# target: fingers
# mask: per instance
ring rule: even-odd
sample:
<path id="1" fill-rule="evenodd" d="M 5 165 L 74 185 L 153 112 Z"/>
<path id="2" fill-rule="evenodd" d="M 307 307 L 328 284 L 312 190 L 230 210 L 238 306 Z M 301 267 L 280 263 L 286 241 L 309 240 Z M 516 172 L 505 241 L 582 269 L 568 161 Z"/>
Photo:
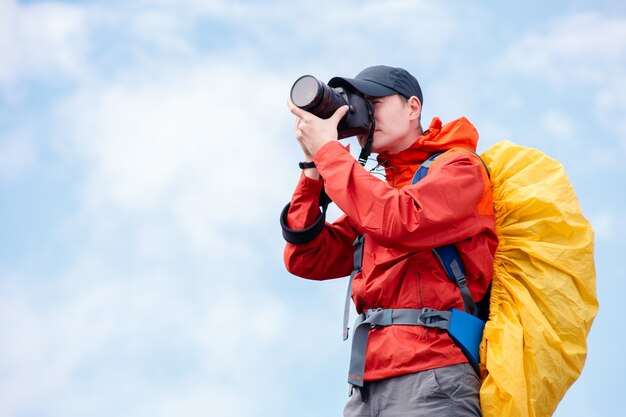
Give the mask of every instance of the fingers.
<path id="1" fill-rule="evenodd" d="M 289 108 L 290 112 L 301 119 L 304 119 L 307 115 L 311 114 L 307 112 L 294 105 L 290 98 L 289 100 L 288 98 L 287 104 Z"/>
<path id="2" fill-rule="evenodd" d="M 348 105 L 344 105 L 337 109 L 333 115 L 332 114 L 331 118 L 336 124 L 338 124 L 348 111 L 349 110 L 349 106 Z"/>

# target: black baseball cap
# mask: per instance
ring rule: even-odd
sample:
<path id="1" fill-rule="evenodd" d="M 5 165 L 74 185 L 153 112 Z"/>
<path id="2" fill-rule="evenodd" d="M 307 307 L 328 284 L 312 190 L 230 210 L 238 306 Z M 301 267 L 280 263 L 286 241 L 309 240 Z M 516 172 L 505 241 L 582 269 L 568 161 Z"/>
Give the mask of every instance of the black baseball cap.
<path id="1" fill-rule="evenodd" d="M 361 93 L 374 97 L 381 97 L 395 94 L 399 94 L 408 99 L 412 96 L 416 96 L 423 105 L 423 95 L 419 84 L 415 77 L 403 68 L 397 68 L 381 65 L 368 67 L 363 70 L 354 78 L 334 77 L 327 83 L 331 87 L 339 87 L 347 84 Z"/>

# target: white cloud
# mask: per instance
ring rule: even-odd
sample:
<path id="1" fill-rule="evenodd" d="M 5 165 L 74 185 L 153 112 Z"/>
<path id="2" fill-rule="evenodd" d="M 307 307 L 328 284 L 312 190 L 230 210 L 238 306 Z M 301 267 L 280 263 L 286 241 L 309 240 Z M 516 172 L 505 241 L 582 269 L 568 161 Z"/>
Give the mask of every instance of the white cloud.
<path id="1" fill-rule="evenodd" d="M 338 327 L 339 317 L 332 316 L 336 309 L 300 309 L 270 294 L 259 285 L 244 283 L 236 277 L 227 275 L 206 277 L 180 276 L 174 271 L 145 268 L 136 275 L 114 267 L 85 263 L 58 281 L 42 284 L 40 290 L 33 291 L 23 286 L 25 275 L 2 281 L 0 301 L 0 331 L 4 336 L 0 341 L 1 366 L 0 389 L 5 395 L 0 403 L 0 415 L 14 415 L 43 406 L 47 415 L 142 416 L 202 415 L 247 416 L 257 413 L 271 416 L 273 399 L 281 397 L 294 377 L 286 377 L 295 368 L 306 370 L 316 367 L 330 355 L 336 355 L 339 336 L 330 341 L 328 329 Z M 231 403 L 244 393 L 245 401 Z"/>
<path id="2" fill-rule="evenodd" d="M 517 42 L 510 46 L 501 63 L 502 67 L 509 71 L 538 76 L 552 83 L 569 83 L 573 81 L 592 83 L 604 82 L 606 78 L 619 72 L 626 58 L 626 20 L 620 17 L 606 17 L 598 14 L 590 13 L 557 18 L 543 33 L 530 33 Z"/>
<path id="3" fill-rule="evenodd" d="M 238 58 L 245 56 L 255 56 L 277 67 L 288 64 L 304 67 L 323 78 L 335 75 L 335 71 L 342 74 L 351 74 L 367 65 L 386 62 L 392 65 L 407 65 L 415 60 L 417 55 L 429 57 L 419 63 L 425 67 L 436 65 L 448 45 L 460 29 L 450 11 L 423 1 L 372 1 L 332 2 L 327 0 L 291 2 L 284 0 L 276 0 L 263 2 L 249 1 L 228 2 L 224 1 L 205 2 L 194 0 L 183 4 L 170 0 L 145 0 L 155 14 L 173 15 L 190 27 L 194 27 L 201 43 L 214 43 L 217 49 L 223 48 L 220 54 Z M 328 65 L 320 63 L 322 56 L 324 62 L 333 62 L 331 73 Z M 471 16 L 473 9 L 468 8 L 466 16 Z M 175 39 L 181 35 L 173 33 Z M 403 55 L 397 51 L 407 51 Z"/>
<path id="4" fill-rule="evenodd" d="M 236 62 L 194 55 L 176 37 L 151 35 L 163 27 L 177 34 L 183 22 L 158 14 L 142 14 L 133 36 L 152 40 L 162 49 L 190 54 L 175 63 L 166 55 L 146 56 L 129 66 L 115 69 L 91 67 L 85 63 L 83 68 L 58 67 L 82 73 L 75 95 L 56 101 L 56 131 L 51 135 L 59 152 L 80 172 L 80 204 L 65 228 L 68 235 L 83 237 L 69 264 L 56 277 L 49 277 L 40 298 L 24 276 L 12 291 L 1 291 L 3 309 L 0 332 L 14 336 L 0 342 L 4 373 L 0 381 L 0 391 L 13 394 L 0 404 L 0 415 L 14 415 L 42 404 L 51 415 L 167 415 L 173 414 L 247 416 L 259 410 L 250 408 L 273 396 L 275 383 L 259 387 L 258 378 L 285 373 L 281 366 L 291 367 L 296 354 L 309 351 L 320 335 L 298 327 L 298 318 L 288 303 L 271 295 L 259 280 L 259 268 L 268 252 L 280 259 L 270 246 L 280 240 L 278 227 L 269 228 L 267 218 L 276 219 L 299 173 L 293 166 L 298 146 L 290 135 L 291 118 L 285 104 L 290 81 L 255 65 L 254 57 Z M 37 75 L 34 58 L 18 62 L 5 80 L 18 80 L 17 68 Z M 116 27 L 123 18 L 93 10 L 88 20 L 98 26 L 98 18 Z M 169 361 L 176 374 L 165 382 L 152 375 Z M 326 324 L 325 315 L 312 311 L 313 329 Z M 247 402 L 235 401 L 241 391 L 246 393 Z M 262 235 L 268 230 L 276 236 Z"/>
<path id="5" fill-rule="evenodd" d="M 575 122 L 573 119 L 559 110 L 553 109 L 554 110 L 549 110 L 544 114 L 541 122 L 543 127 L 551 138 L 564 141 L 573 141 L 576 135 Z"/>
<path id="6" fill-rule="evenodd" d="M 169 0 L 146 0 L 138 3 L 117 2 L 112 6 L 104 7 L 98 3 L 76 6 L 60 3 L 42 3 L 22 5 L 13 0 L 1 4 L 0 23 L 0 53 L 6 60 L 0 72 L 0 82 L 8 83 L 31 77 L 49 77 L 56 74 L 74 79 L 98 75 L 103 76 L 117 73 L 121 65 L 146 64 L 159 54 L 171 60 L 196 59 L 204 53 L 207 44 L 215 45 L 215 49 L 223 57 L 243 61 L 252 56 L 269 64 L 300 63 L 323 78 L 337 74 L 351 74 L 365 66 L 381 62 L 403 66 L 414 62 L 417 54 L 429 57 L 419 62 L 424 68 L 436 66 L 448 45 L 461 29 L 449 12 L 428 2 L 398 1 L 355 2 L 351 3 L 270 1 L 260 2 L 191 1 L 182 3 Z M 326 62 L 334 62 L 334 72 L 329 72 L 327 66 L 319 64 L 321 54 Z M 397 54 L 398 50 L 406 50 L 407 54 Z M 108 68 L 94 68 L 103 64 Z M 462 11 L 471 14 L 473 9 Z M 414 29 L 419 21 L 419 30 Z"/>
<path id="7" fill-rule="evenodd" d="M 327 324 L 327 313 L 311 312 L 304 317 L 314 325 L 299 329 L 297 321 L 304 315 L 296 315 L 288 302 L 271 295 L 257 279 L 268 252 L 279 262 L 280 253 L 269 247 L 280 240 L 278 227 L 269 228 L 267 218 L 275 220 L 299 173 L 295 166 L 297 146 L 290 132 L 292 123 L 285 102 L 290 80 L 255 66 L 254 59 L 236 63 L 211 58 L 172 63 L 165 57 L 152 57 L 111 77 L 91 72 L 74 95 L 57 102 L 55 144 L 67 161 L 80 168 L 80 203 L 69 233 L 84 236 L 80 246 L 75 248 L 74 261 L 49 285 L 63 303 L 44 307 L 29 298 L 28 286 L 19 286 L 9 297 L 17 302 L 8 305 L 15 326 L 28 325 L 38 340 L 36 352 L 26 356 L 19 353 L 30 338 L 19 336 L 0 344 L 0 350 L 19 358 L 0 386 L 17 394 L 0 408 L 0 414 L 15 414 L 26 409 L 30 403 L 40 402 L 55 415 L 105 415 L 117 409 L 124 415 L 173 415 L 173 410 L 190 415 L 248 416 L 269 405 L 266 400 L 281 393 L 274 393 L 275 382 L 259 387 L 257 378 L 287 373 L 282 367 L 293 367 L 296 356 L 308 353 L 320 338 L 314 329 Z M 163 382 L 150 375 L 161 365 L 157 349 L 171 349 L 162 354 L 178 374 Z M 47 375 L 36 384 L 28 385 L 36 370 Z M 246 392 L 246 402 L 231 405 L 241 391 Z M 3 320 L 0 331 L 14 327 Z M 276 236 L 262 235 L 267 229 Z"/>
<path id="8" fill-rule="evenodd" d="M 56 75 L 68 77 L 79 75 L 85 64 L 87 26 L 86 15 L 81 8 L 59 3 L 47 3 L 22 6 L 14 0 L 5 0 L 0 3 L 0 54 L 2 61 L 0 68 L 0 85 L 11 85 L 16 81 L 31 77 L 40 77 L 49 78 Z"/>
<path id="9" fill-rule="evenodd" d="M 615 133 L 615 137 L 619 144 L 619 154 L 626 152 L 626 73 L 622 73 L 614 77 L 608 78 L 603 86 L 598 92 L 595 98 L 594 105 L 594 115 L 602 126 Z"/>
<path id="10" fill-rule="evenodd" d="M 177 246 L 198 253 L 214 249 L 221 252 L 231 245 L 234 253 L 243 253 L 229 231 L 255 230 L 269 216 L 277 216 L 276 210 L 288 197 L 298 172 L 286 167 L 298 145 L 287 132 L 292 123 L 284 101 L 289 84 L 261 70 L 245 72 L 237 66 L 212 62 L 198 62 L 183 66 L 174 66 L 147 80 L 141 75 L 110 84 L 87 86 L 59 107 L 58 116 L 66 130 L 58 146 L 70 158 L 85 168 L 83 183 L 84 215 L 96 230 L 102 230 L 114 239 L 134 233 L 144 235 L 138 239 L 147 250 L 158 249 L 167 252 L 167 244 L 160 245 L 154 241 L 177 242 Z M 154 225 L 155 216 L 166 216 L 167 223 Z M 120 225 L 131 228 L 111 234 Z M 282 173 L 291 171 L 295 174 L 291 179 Z M 132 224 L 125 224 L 130 217 L 135 219 Z M 224 239 L 230 240 L 226 246 L 222 243 Z"/>
<path id="11" fill-rule="evenodd" d="M 626 224 L 623 219 L 624 217 L 618 215 L 612 211 L 608 210 L 603 210 L 594 214 L 590 219 L 596 238 L 599 239 L 611 241 L 613 238 L 622 236 L 626 230 Z"/>
<path id="12" fill-rule="evenodd" d="M 595 13 L 567 15 L 553 20 L 542 31 L 529 33 L 510 46 L 496 66 L 499 71 L 510 75 L 520 74 L 531 78 L 537 88 L 546 88 L 564 101 L 557 104 L 565 106 L 577 103 L 581 112 L 580 125 L 566 118 L 563 112 L 554 108 L 545 110 L 542 122 L 544 128 L 557 137 L 571 136 L 589 125 L 589 117 L 606 131 L 601 132 L 597 129 L 585 132 L 585 135 L 598 135 L 591 144 L 592 152 L 598 161 L 603 159 L 614 167 L 620 166 L 619 157 L 626 149 L 626 76 L 623 69 L 626 65 L 626 19 L 621 16 L 607 16 Z M 541 102 L 535 102 L 535 106 L 542 106 Z"/>

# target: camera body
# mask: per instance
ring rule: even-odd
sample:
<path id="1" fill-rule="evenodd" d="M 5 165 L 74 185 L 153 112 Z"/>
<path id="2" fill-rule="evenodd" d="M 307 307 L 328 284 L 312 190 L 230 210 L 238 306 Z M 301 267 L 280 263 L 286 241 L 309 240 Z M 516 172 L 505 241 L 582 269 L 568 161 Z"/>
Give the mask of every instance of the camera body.
<path id="1" fill-rule="evenodd" d="M 352 136 L 369 134 L 372 123 L 373 109 L 371 105 L 361 94 L 346 87 L 339 86 L 332 88 L 310 75 L 304 75 L 296 80 L 292 86 L 290 96 L 293 103 L 298 107 L 324 119 L 331 117 L 338 108 L 347 104 L 350 108 L 338 125 L 338 138 L 342 139 Z"/>

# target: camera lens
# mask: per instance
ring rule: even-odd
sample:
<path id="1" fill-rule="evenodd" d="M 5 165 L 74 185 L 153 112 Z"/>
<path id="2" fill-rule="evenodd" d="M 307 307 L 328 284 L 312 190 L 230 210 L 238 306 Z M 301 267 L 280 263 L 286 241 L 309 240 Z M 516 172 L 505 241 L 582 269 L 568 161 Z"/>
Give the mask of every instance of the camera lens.
<path id="1" fill-rule="evenodd" d="M 297 106 L 301 108 L 309 108 L 315 105 L 320 99 L 323 93 L 323 88 L 318 80 L 314 76 L 306 75 L 299 78 L 292 87 L 291 92 L 291 101 Z"/>
<path id="2" fill-rule="evenodd" d="M 366 134 L 370 131 L 372 125 L 371 114 L 371 107 L 362 95 L 357 91 L 352 90 L 349 86 L 341 86 L 331 87 L 310 75 L 304 75 L 297 79 L 291 88 L 290 97 L 294 105 L 322 119 L 329 119 L 342 105 L 350 105 L 350 111 L 342 118 L 337 127 L 339 139 L 355 135 Z"/>
<path id="3" fill-rule="evenodd" d="M 312 113 L 321 118 L 326 119 L 330 117 L 341 106 L 347 104 L 346 100 L 334 89 L 325 84 L 314 77 L 309 75 L 305 75 L 296 80 L 291 90 L 291 100 L 297 106 Z"/>

